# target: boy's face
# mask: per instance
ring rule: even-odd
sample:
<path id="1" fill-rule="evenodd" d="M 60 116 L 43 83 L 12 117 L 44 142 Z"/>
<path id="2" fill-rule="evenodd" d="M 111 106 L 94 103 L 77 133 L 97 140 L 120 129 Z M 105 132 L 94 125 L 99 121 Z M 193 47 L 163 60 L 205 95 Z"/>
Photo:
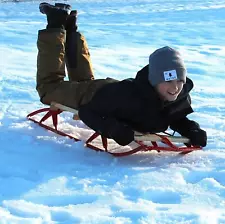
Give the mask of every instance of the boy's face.
<path id="1" fill-rule="evenodd" d="M 165 101 L 175 101 L 182 90 L 183 88 L 184 82 L 179 80 L 173 80 L 171 81 L 163 82 L 159 84 L 156 86 L 156 90 L 160 96 L 161 99 Z"/>

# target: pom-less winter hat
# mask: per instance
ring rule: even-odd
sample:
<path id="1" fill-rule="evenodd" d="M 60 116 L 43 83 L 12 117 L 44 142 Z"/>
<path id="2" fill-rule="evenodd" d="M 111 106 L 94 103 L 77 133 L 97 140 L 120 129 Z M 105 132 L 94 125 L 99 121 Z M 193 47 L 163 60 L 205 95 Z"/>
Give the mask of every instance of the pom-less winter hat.
<path id="1" fill-rule="evenodd" d="M 148 79 L 151 85 L 155 86 L 160 83 L 167 81 L 175 80 L 178 79 L 184 81 L 185 84 L 186 80 L 186 69 L 182 58 L 180 53 L 176 50 L 170 47 L 166 46 L 161 48 L 160 48 L 155 51 L 150 55 L 149 60 L 149 70 Z"/>

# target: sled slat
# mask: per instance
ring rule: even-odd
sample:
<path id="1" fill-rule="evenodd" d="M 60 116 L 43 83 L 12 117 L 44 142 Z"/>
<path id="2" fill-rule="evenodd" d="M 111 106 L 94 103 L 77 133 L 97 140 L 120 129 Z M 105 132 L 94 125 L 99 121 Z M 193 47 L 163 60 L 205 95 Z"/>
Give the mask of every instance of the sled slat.
<path id="1" fill-rule="evenodd" d="M 74 114 L 78 114 L 78 110 L 76 110 L 72 108 L 66 106 L 55 102 L 52 102 L 51 105 L 51 109 L 57 108 L 58 109 L 63 110 L 61 111 L 66 111 L 70 112 Z"/>
<path id="2" fill-rule="evenodd" d="M 171 136 L 151 134 L 148 134 L 144 135 L 137 135 L 135 136 L 135 140 L 140 141 L 162 141 L 162 137 L 165 137 L 172 142 L 183 143 L 189 143 L 189 139 L 185 137 L 175 136 Z"/>
<path id="3" fill-rule="evenodd" d="M 73 113 L 73 119 L 75 120 L 79 120 L 78 111 L 79 110 L 74 109 L 58 103 L 54 102 L 51 103 L 51 108 L 52 110 L 59 109 L 63 111 L 67 111 Z"/>

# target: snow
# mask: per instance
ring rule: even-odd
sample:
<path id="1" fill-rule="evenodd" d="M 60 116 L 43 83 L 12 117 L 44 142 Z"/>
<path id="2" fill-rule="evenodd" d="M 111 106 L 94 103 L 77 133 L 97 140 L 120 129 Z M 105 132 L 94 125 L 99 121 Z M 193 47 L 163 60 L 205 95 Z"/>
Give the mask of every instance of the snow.
<path id="1" fill-rule="evenodd" d="M 37 50 L 36 41 L 38 30 L 46 27 L 46 17 L 38 12 L 39 1 L 25 1 L 16 3 L 2 0 L 0 6 L 0 112 L 0 224 L 7 224 L 110 224 L 181 224 L 225 224 L 225 92 L 224 88 L 225 52 L 224 40 L 225 32 L 225 0 L 153 0 L 128 0 L 82 0 L 69 2 L 79 13 L 78 25 L 80 30 L 87 38 L 97 79 L 98 78 L 113 77 L 119 79 L 134 77 L 137 71 L 148 62 L 148 55 L 158 48 L 167 45 L 178 48 L 184 56 L 190 78 L 194 79 L 195 87 L 192 93 L 192 101 L 195 112 L 189 117 L 199 122 L 208 134 L 208 144 L 203 151 L 197 151 L 183 156 L 173 153 L 142 152 L 131 156 L 117 158 L 85 148 L 81 142 L 76 143 L 68 138 L 58 136 L 45 130 L 26 119 L 26 114 L 45 106 L 40 103 L 35 87 L 36 61 Z M 62 129 L 67 130 L 72 126 L 76 129 L 83 127 L 82 122 L 72 123 L 71 114 L 65 113 L 60 120 Z M 88 133 L 84 129 L 81 135 Z"/>

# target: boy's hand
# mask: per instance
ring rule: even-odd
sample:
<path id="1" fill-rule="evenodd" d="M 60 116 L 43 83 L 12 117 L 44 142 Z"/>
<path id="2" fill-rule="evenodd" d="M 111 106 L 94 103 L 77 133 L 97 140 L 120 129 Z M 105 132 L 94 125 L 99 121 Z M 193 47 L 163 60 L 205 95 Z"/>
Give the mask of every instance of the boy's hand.
<path id="1" fill-rule="evenodd" d="M 205 147 L 207 143 L 207 135 L 205 131 L 201 129 L 193 129 L 195 130 L 190 130 L 186 137 L 188 137 L 189 138 L 192 145 L 196 146 L 200 146 Z"/>
<path id="2" fill-rule="evenodd" d="M 183 136 L 189 138 L 190 140 L 190 144 L 194 145 L 195 146 L 200 146 L 205 147 L 207 143 L 207 133 L 203 130 L 200 127 L 198 123 L 192 120 L 190 120 L 186 117 L 183 118 L 174 122 L 170 125 L 170 128 L 175 131 L 176 131 Z"/>

